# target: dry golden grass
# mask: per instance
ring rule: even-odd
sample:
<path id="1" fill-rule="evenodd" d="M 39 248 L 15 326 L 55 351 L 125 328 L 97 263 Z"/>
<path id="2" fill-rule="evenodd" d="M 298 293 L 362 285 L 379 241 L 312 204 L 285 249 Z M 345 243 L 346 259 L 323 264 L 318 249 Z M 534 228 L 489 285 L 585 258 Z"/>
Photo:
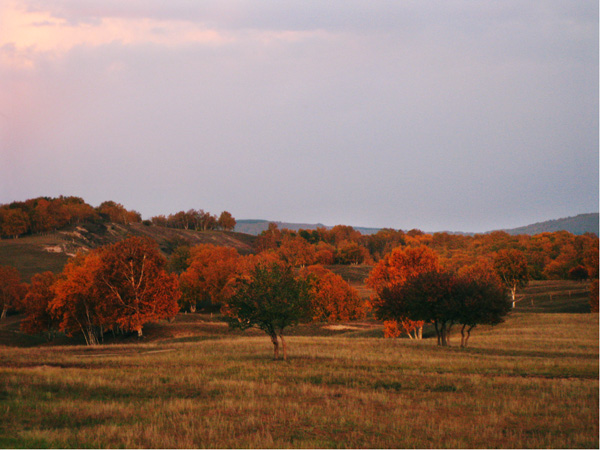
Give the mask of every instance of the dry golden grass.
<path id="1" fill-rule="evenodd" d="M 290 361 L 273 361 L 268 339 L 263 336 L 229 336 L 196 342 L 106 346 L 101 348 L 65 347 L 12 348 L 0 347 L 0 447 L 14 447 L 243 448 L 247 447 L 458 448 L 486 447 L 521 448 L 598 448 L 598 315 L 554 314 L 513 314 L 504 325 L 476 330 L 469 348 L 438 348 L 433 339 L 418 341 L 365 338 L 290 336 Z"/>

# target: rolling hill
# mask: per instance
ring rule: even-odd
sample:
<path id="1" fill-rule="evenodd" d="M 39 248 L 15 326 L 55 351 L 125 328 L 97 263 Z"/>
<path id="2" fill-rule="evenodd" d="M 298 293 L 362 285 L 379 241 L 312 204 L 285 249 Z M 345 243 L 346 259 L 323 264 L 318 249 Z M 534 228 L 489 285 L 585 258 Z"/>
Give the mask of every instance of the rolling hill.
<path id="1" fill-rule="evenodd" d="M 539 234 L 545 232 L 567 231 L 575 235 L 581 235 L 589 232 L 599 234 L 599 213 L 590 213 L 588 214 L 582 214 L 572 217 L 563 218 L 541 222 L 511 229 L 507 229 L 501 230 L 513 235 L 523 234 L 532 235 Z M 261 220 L 238 220 L 235 229 L 236 232 L 244 233 L 254 235 L 258 235 L 263 231 L 267 230 L 270 222 L 276 223 L 280 229 L 286 228 L 290 230 L 297 231 L 301 229 L 312 230 L 319 228 L 331 229 L 333 227 L 321 224 L 295 223 Z M 354 226 L 353 228 L 364 235 L 377 233 L 381 228 L 376 228 L 360 227 Z M 472 235 L 476 233 L 468 233 L 452 231 L 444 231 L 453 234 L 461 234 Z"/>
<path id="2" fill-rule="evenodd" d="M 250 235 L 233 232 L 213 231 L 200 231 L 186 230 L 144 225 L 140 223 L 125 225 L 112 223 L 102 224 L 85 223 L 54 232 L 30 236 L 25 236 L 18 239 L 6 239 L 0 240 L 0 265 L 10 265 L 18 269 L 25 281 L 29 281 L 33 274 L 48 270 L 58 273 L 62 270 L 68 259 L 79 251 L 84 251 L 108 244 L 115 243 L 131 236 L 150 237 L 156 241 L 164 255 L 168 255 L 179 245 L 211 244 L 232 247 L 242 254 L 253 253 L 255 237 Z"/>
<path id="3" fill-rule="evenodd" d="M 539 234 L 545 232 L 567 231 L 575 235 L 581 235 L 589 232 L 599 234 L 599 213 L 591 213 L 589 214 L 582 214 L 572 217 L 563 218 L 541 222 L 517 228 L 502 230 L 512 235 L 526 234 L 531 235 Z"/>

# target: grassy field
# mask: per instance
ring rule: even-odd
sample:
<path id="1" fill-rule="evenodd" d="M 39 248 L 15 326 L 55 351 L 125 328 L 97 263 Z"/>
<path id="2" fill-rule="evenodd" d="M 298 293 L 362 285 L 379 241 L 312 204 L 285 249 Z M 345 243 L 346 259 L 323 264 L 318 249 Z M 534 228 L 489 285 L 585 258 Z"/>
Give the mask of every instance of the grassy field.
<path id="1" fill-rule="evenodd" d="M 156 338 L 149 342 L 105 345 L 93 348 L 81 346 L 0 347 L 0 447 L 89 447 L 220 448 L 235 447 L 416 448 L 467 447 L 542 448 L 598 448 L 598 314 L 555 314 L 514 312 L 502 326 L 476 328 L 468 349 L 437 347 L 433 339 L 419 341 L 382 339 L 374 324 L 360 323 L 343 328 L 319 327 L 333 334 L 307 329 L 288 338 L 291 358 L 286 362 L 273 360 L 269 339 L 258 333 L 232 334 L 208 317 L 203 324 L 181 315 L 173 325 L 148 330 Z"/>

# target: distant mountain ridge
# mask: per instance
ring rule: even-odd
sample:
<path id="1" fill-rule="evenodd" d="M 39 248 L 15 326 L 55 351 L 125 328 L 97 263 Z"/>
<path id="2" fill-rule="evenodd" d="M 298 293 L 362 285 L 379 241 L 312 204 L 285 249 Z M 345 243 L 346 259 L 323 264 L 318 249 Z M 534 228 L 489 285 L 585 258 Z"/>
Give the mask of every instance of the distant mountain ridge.
<path id="1" fill-rule="evenodd" d="M 517 228 L 501 230 L 513 235 L 523 234 L 532 235 L 539 234 L 545 232 L 567 231 L 575 235 L 581 235 L 590 232 L 599 235 L 599 213 L 591 213 L 587 214 L 581 214 L 576 216 L 563 218 L 541 222 Z"/>
<path id="2" fill-rule="evenodd" d="M 251 219 L 249 220 L 237 220 L 235 230 L 235 232 L 243 233 L 253 235 L 258 235 L 263 231 L 267 230 L 269 223 L 276 223 L 279 229 L 288 229 L 293 231 L 297 231 L 301 229 L 310 230 L 314 230 L 318 228 L 323 228 L 330 229 L 334 227 L 330 226 L 327 226 L 321 223 L 314 224 L 302 223 L 294 223 L 256 219 Z M 352 226 L 354 229 L 360 232 L 364 235 L 377 233 L 381 228 L 373 228 Z"/>
<path id="3" fill-rule="evenodd" d="M 575 216 L 546 221 L 515 228 L 501 230 L 513 235 L 521 234 L 532 235 L 539 234 L 545 232 L 567 231 L 575 235 L 581 235 L 590 232 L 599 235 L 599 213 L 588 213 Z M 322 227 L 330 230 L 333 227 L 322 224 L 293 223 L 263 220 L 238 220 L 235 229 L 236 232 L 254 235 L 258 235 L 263 231 L 267 230 L 269 223 L 273 222 L 277 224 L 280 229 L 286 228 L 295 231 L 302 229 L 313 230 Z M 353 227 L 355 230 L 359 231 L 364 235 L 375 234 L 382 228 Z M 453 234 L 459 234 L 472 235 L 476 233 L 447 232 Z"/>

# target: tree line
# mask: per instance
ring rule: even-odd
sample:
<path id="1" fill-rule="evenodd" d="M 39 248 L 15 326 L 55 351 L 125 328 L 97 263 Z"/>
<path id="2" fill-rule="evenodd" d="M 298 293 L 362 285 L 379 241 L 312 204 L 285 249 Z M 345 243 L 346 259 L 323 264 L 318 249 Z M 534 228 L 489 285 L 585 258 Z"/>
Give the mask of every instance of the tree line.
<path id="1" fill-rule="evenodd" d="M 148 238 L 133 237 L 123 241 L 82 253 L 70 260 L 59 275 L 48 272 L 35 275 L 28 286 L 22 283 L 16 269 L 6 266 L 0 268 L 0 296 L 3 317 L 11 309 L 23 311 L 25 318 L 21 324 L 23 331 L 34 334 L 44 333 L 50 339 L 60 332 L 70 335 L 81 334 L 89 345 L 101 344 L 106 334 L 132 333 L 142 336 L 145 324 L 174 318 L 179 311 L 193 312 L 208 305 L 218 306 L 231 327 L 243 329 L 256 326 L 271 338 L 276 358 L 281 347 L 285 359 L 287 347 L 284 337 L 287 328 L 297 323 L 310 321 L 329 322 L 362 319 L 371 311 L 377 319 L 384 321 L 386 336 L 390 337 L 404 332 L 415 338 L 422 338 L 422 326 L 428 322 L 434 325 L 439 345 L 448 345 L 450 332 L 455 324 L 461 327 L 461 346 L 466 346 L 471 332 L 478 324 L 500 324 L 512 307 L 508 291 L 527 284 L 529 277 L 523 255 L 515 250 L 500 250 L 490 263 L 486 258 L 456 270 L 445 262 L 434 250 L 426 246 L 395 248 L 375 265 L 365 283 L 376 293 L 366 301 L 341 277 L 319 264 L 296 268 L 282 255 L 271 252 L 242 256 L 234 249 L 207 244 L 179 248 L 167 259 L 160 252 L 156 243 Z"/>
<path id="2" fill-rule="evenodd" d="M 235 228 L 236 220 L 228 211 L 223 211 L 218 217 L 205 211 L 192 209 L 186 212 L 182 211 L 167 216 L 161 215 L 143 221 L 140 212 L 126 209 L 122 204 L 111 201 L 102 202 L 97 208 L 87 204 L 81 197 L 67 196 L 61 196 L 57 198 L 45 197 L 39 197 L 23 201 L 16 201 L 8 204 L 0 205 L 0 238 L 17 238 L 23 235 L 43 233 L 59 230 L 73 224 L 107 222 L 122 224 L 140 223 L 173 228 L 199 230 L 220 230 L 231 231 Z"/>
<path id="3" fill-rule="evenodd" d="M 363 235 L 352 227 L 339 225 L 329 229 L 322 227 L 315 230 L 301 230 L 297 232 L 285 229 L 279 229 L 276 223 L 270 223 L 268 229 L 259 235 L 257 246 L 258 252 L 278 252 L 291 264 L 299 266 L 317 263 L 325 265 L 338 264 L 375 264 L 397 247 L 418 247 L 423 245 L 435 251 L 444 265 L 457 270 L 461 267 L 474 264 L 482 258 L 490 261 L 499 250 L 515 250 L 523 254 L 530 278 L 536 280 L 553 279 L 594 280 L 597 276 L 599 239 L 594 233 L 577 236 L 565 231 L 538 234 L 534 236 L 524 235 L 513 236 L 501 231 L 470 236 L 445 233 L 427 234 L 415 229 L 405 232 L 401 230 L 385 229 L 371 235 Z"/>

